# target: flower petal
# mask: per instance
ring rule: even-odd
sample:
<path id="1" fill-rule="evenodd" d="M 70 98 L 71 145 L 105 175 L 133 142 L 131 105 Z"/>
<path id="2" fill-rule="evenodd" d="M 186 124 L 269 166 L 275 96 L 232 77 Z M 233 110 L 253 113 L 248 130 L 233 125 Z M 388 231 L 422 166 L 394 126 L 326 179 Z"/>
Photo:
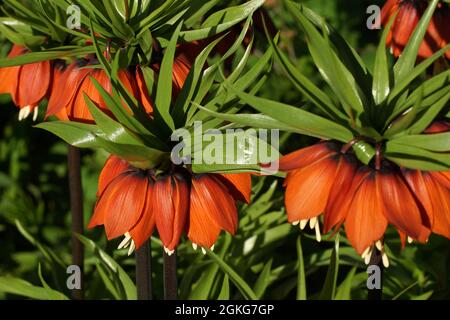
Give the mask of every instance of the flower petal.
<path id="1" fill-rule="evenodd" d="M 335 226 L 342 223 L 345 219 L 351 202 L 360 182 L 363 178 L 361 173 L 356 178 L 357 166 L 355 160 L 345 156 L 341 156 L 338 169 L 337 170 L 338 173 L 331 189 L 330 194 L 324 214 L 324 228 L 323 232 L 327 233 Z"/>
<path id="2" fill-rule="evenodd" d="M 110 183 L 118 176 L 129 168 L 129 164 L 125 161 L 116 156 L 111 155 L 107 160 L 105 164 L 99 177 L 98 183 L 98 187 L 97 196 L 99 197 Z"/>
<path id="3" fill-rule="evenodd" d="M 150 180 L 146 196 L 147 197 L 143 211 L 141 216 L 136 224 L 129 232 L 134 242 L 137 250 L 150 238 L 150 237 L 153 232 L 155 225 L 155 215 L 153 211 L 153 184 Z"/>
<path id="4" fill-rule="evenodd" d="M 377 194 L 377 191 L 375 177 L 375 173 L 371 173 L 366 175 L 356 192 L 349 209 L 345 222 L 345 228 L 346 234 L 350 242 L 357 252 L 361 254 L 370 246 L 382 238 L 388 225 L 388 221 L 385 217 L 384 208 Z"/>
<path id="5" fill-rule="evenodd" d="M 104 211 L 104 224 L 108 239 L 112 239 L 122 235 L 131 230 L 136 224 L 143 213 L 147 196 L 149 182 L 149 178 L 139 173 L 123 173 L 108 186 L 99 200 L 96 210 Z"/>
<path id="6" fill-rule="evenodd" d="M 247 173 L 240 173 L 238 174 L 223 174 L 217 175 L 218 179 L 225 184 L 229 191 L 233 196 L 235 200 L 239 200 L 248 203 L 250 203 L 251 190 L 252 188 L 251 174 Z"/>
<path id="7" fill-rule="evenodd" d="M 324 212 L 327 204 L 330 192 L 336 177 L 339 161 L 330 157 L 321 160 L 305 168 L 289 172 L 286 181 L 286 186 L 285 202 L 288 215 L 288 221 L 291 223 L 301 220 L 310 219 Z"/>
<path id="8" fill-rule="evenodd" d="M 211 175 L 203 175 L 192 178 L 192 182 L 190 202 L 190 216 L 188 232 L 188 236 L 191 241 L 197 244 L 208 248 L 212 246 L 216 241 L 221 229 L 223 229 L 232 234 L 236 233 L 237 225 L 237 211 L 234 199 L 223 184 Z"/>
<path id="9" fill-rule="evenodd" d="M 397 228 L 402 231 L 415 240 L 422 242 L 426 242 L 430 234 L 430 230 L 424 226 L 423 215 L 423 208 L 418 206 L 418 204 L 411 191 L 399 174 L 390 171 L 388 172 L 378 172 L 376 175 L 377 190 L 379 198 L 383 202 L 384 210 L 387 220 Z"/>
<path id="10" fill-rule="evenodd" d="M 283 157 L 279 161 L 279 167 L 281 171 L 288 171 L 303 168 L 316 162 L 324 158 L 331 156 L 336 153 L 336 149 L 335 144 L 327 142 L 328 143 L 319 143 L 312 146 L 301 149 L 291 153 Z"/>
<path id="11" fill-rule="evenodd" d="M 155 219 L 159 234 L 164 246 L 170 250 L 174 250 L 178 244 L 182 233 L 185 228 L 187 220 L 188 201 L 189 201 L 188 195 L 189 191 L 186 181 L 182 178 L 177 176 L 167 176 L 163 177 L 160 177 L 155 183 L 153 199 Z"/>

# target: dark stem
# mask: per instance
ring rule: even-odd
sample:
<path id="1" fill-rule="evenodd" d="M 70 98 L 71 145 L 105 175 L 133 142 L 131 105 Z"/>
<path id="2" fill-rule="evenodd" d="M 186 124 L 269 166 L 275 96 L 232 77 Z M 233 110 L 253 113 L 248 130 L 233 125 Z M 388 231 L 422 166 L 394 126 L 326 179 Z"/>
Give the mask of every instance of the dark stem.
<path id="1" fill-rule="evenodd" d="M 368 300 L 382 300 L 383 280 L 383 271 L 382 254 L 375 246 L 372 251 L 371 257 L 370 259 L 369 266 L 377 266 L 379 271 L 379 275 L 381 278 L 379 279 L 380 283 L 380 288 L 368 289 Z"/>
<path id="2" fill-rule="evenodd" d="M 70 191 L 70 201 L 72 220 L 72 235 L 71 239 L 72 247 L 72 264 L 78 266 L 80 269 L 80 289 L 72 289 L 72 299 L 79 300 L 83 299 L 83 289 L 84 285 L 83 281 L 84 275 L 84 249 L 81 241 L 77 238 L 76 234 L 83 234 L 84 232 L 83 204 L 81 176 L 81 170 L 80 149 L 69 145 L 68 154 L 69 189 Z"/>
<path id="3" fill-rule="evenodd" d="M 170 256 L 165 252 L 163 253 L 164 257 L 164 300 L 177 300 L 177 275 L 176 271 L 177 267 L 176 256 L 176 252 Z"/>
<path id="4" fill-rule="evenodd" d="M 136 276 L 137 294 L 138 300 L 152 300 L 152 294 L 151 271 L 151 244 L 149 240 L 139 248 L 136 252 Z"/>

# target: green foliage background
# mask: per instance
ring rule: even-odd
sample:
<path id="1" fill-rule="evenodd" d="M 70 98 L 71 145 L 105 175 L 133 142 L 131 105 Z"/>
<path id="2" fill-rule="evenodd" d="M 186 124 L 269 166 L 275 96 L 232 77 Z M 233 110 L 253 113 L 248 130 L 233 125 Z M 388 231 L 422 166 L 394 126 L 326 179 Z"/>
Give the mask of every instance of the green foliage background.
<path id="1" fill-rule="evenodd" d="M 317 243 L 309 230 L 300 235 L 299 230 L 286 222 L 283 200 L 282 181 L 276 178 L 255 179 L 253 203 L 240 209 L 240 228 L 235 238 L 222 234 L 214 253 L 203 254 L 193 250 L 186 240 L 178 249 L 180 299 L 214 299 L 243 298 L 286 299 L 305 298 L 305 292 L 308 299 L 365 299 L 367 294 L 365 282 L 367 277 L 365 265 L 341 234 L 339 255 L 333 251 L 334 240 Z M 66 266 L 70 264 L 70 218 L 66 158 L 67 146 L 49 133 L 33 128 L 31 122 L 18 122 L 16 109 L 6 96 L 0 96 L 0 299 L 12 299 L 28 297 L 44 299 L 59 299 L 69 295 L 66 285 Z M 392 266 L 384 272 L 384 296 L 388 299 L 441 299 L 450 298 L 449 240 L 433 235 L 427 245 L 412 245 L 401 251 L 397 234 L 391 229 L 387 236 L 391 245 L 388 250 Z M 107 243 L 102 229 L 88 230 L 86 236 L 95 242 L 86 242 L 86 299 L 134 299 L 134 259 L 122 251 L 115 250 L 121 239 Z M 327 18 L 360 53 L 370 66 L 380 34 L 366 28 L 366 6 L 385 2 L 370 0 L 307 0 L 300 1 Z M 275 5 L 268 9 L 277 27 L 282 30 L 282 46 L 309 77 L 319 82 L 318 76 L 301 35 L 296 34 L 288 13 L 276 0 Z M 85 223 L 89 221 L 95 201 L 98 175 L 107 156 L 104 152 L 83 151 L 83 179 L 85 211 Z M 295 105 L 301 105 L 302 99 L 276 64 L 273 73 L 261 92 L 261 96 Z M 152 242 L 153 270 L 153 290 L 155 298 L 162 298 L 162 249 L 157 239 Z M 308 144 L 308 138 L 283 134 L 282 154 Z M 334 293 L 324 288 L 325 278 L 333 283 L 335 272 L 329 263 L 337 257 L 340 266 L 336 276 L 337 289 Z M 298 276 L 299 263 L 304 265 L 306 292 L 297 291 L 298 280 L 302 285 L 302 275 Z M 255 53 L 255 62 L 267 45 L 261 34 L 258 38 L 259 48 Z M 6 45 L 1 45 L 1 56 L 5 55 L 8 49 Z M 112 256 L 116 264 L 102 253 Z"/>

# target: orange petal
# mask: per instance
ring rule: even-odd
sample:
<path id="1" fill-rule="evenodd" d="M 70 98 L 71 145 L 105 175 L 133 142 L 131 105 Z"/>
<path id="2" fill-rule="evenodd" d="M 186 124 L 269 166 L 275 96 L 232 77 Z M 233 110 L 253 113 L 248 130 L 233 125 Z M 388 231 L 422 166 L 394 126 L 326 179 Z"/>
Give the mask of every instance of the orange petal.
<path id="1" fill-rule="evenodd" d="M 431 134 L 438 133 L 442 133 L 450 131 L 450 122 L 444 121 L 434 121 L 425 131 L 425 133 Z"/>
<path id="2" fill-rule="evenodd" d="M 418 204 L 411 191 L 400 175 L 394 172 L 378 172 L 376 175 L 377 190 L 379 198 L 383 203 L 386 217 L 389 222 L 415 240 L 422 242 L 426 242 L 430 234 L 430 230 L 424 226 L 423 215 L 423 209 L 419 208 Z"/>
<path id="3" fill-rule="evenodd" d="M 361 254 L 370 246 L 382 238 L 388 225 L 388 221 L 385 217 L 384 209 L 382 203 L 378 197 L 376 188 L 375 173 L 370 173 L 364 178 L 356 192 L 345 220 L 345 232 L 350 242 L 357 252 Z"/>
<path id="4" fill-rule="evenodd" d="M 362 178 L 360 173 L 357 178 L 355 176 L 357 169 L 356 161 L 346 156 L 341 156 L 338 169 L 337 170 L 338 173 L 331 189 L 330 194 L 324 214 L 324 228 L 323 232 L 327 233 L 335 226 L 342 223 L 344 221 L 348 211 L 348 208 L 359 184 Z"/>
<path id="5" fill-rule="evenodd" d="M 129 166 L 127 162 L 123 160 L 116 156 L 110 156 L 105 163 L 105 164 L 99 177 L 98 183 L 98 187 L 97 196 L 99 197 L 110 183 L 118 176 L 129 168 Z"/>
<path id="6" fill-rule="evenodd" d="M 241 173 L 237 174 L 221 174 L 216 176 L 221 182 L 225 184 L 229 191 L 233 196 L 235 200 L 239 200 L 248 203 L 250 203 L 251 190 L 252 188 L 251 174 L 247 173 Z"/>
<path id="7" fill-rule="evenodd" d="M 143 106 L 149 115 L 153 113 L 153 104 L 151 101 L 150 95 L 147 88 L 147 84 L 146 83 L 142 72 L 140 68 L 138 66 L 136 69 L 136 76 L 137 88 L 138 86 L 140 100 Z"/>
<path id="8" fill-rule="evenodd" d="M 178 244 L 182 233 L 185 228 L 187 220 L 188 201 L 189 201 L 188 195 L 189 191 L 186 181 L 183 178 L 175 176 L 168 176 L 164 177 L 160 177 L 155 183 L 153 202 L 154 203 L 153 208 L 157 227 L 161 240 L 166 248 L 170 250 L 174 250 Z"/>
<path id="9" fill-rule="evenodd" d="M 46 97 L 49 90 L 52 75 L 51 66 L 49 61 L 45 61 L 41 62 L 28 64 L 21 67 L 18 90 L 17 103 L 20 107 L 30 106 L 32 108 L 38 105 Z"/>
<path id="10" fill-rule="evenodd" d="M 16 94 L 18 87 L 18 82 L 20 71 L 20 67 L 7 67 L 5 68 L 0 68 L 0 94 L 10 94 L 13 99 L 16 100 Z"/>
<path id="11" fill-rule="evenodd" d="M 389 21 L 393 14 L 397 11 L 398 7 L 398 0 L 388 0 L 384 5 L 382 8 L 381 13 L 381 21 L 382 25 L 386 25 Z"/>
<path id="12" fill-rule="evenodd" d="M 445 171 L 447 172 L 431 172 L 428 174 L 432 175 L 436 182 L 439 182 L 440 184 L 448 189 L 450 189 L 450 171 Z"/>
<path id="13" fill-rule="evenodd" d="M 192 242 L 204 247 L 210 248 L 216 241 L 222 228 L 232 234 L 236 233 L 237 225 L 237 212 L 233 197 L 228 192 L 223 184 L 211 175 L 201 175 L 192 179 L 191 195 L 190 200 L 190 216 L 188 232 L 188 237 Z"/>
<path id="14" fill-rule="evenodd" d="M 429 226 L 433 225 L 434 214 L 433 205 L 433 201 L 427 185 L 427 181 L 425 181 L 424 177 L 421 171 L 417 170 L 404 170 L 403 174 L 409 186 L 425 210 L 429 221 L 430 221 Z"/>
<path id="15" fill-rule="evenodd" d="M 439 184 L 434 182 L 430 176 L 428 176 L 429 180 L 429 188 L 430 194 L 433 198 L 434 218 L 433 224 L 432 231 L 445 237 L 450 238 L 450 189 L 445 188 Z"/>
<path id="16" fill-rule="evenodd" d="M 286 181 L 286 189 L 285 202 L 288 215 L 288 221 L 291 223 L 301 220 L 313 218 L 324 212 L 327 204 L 330 192 L 336 177 L 339 163 L 337 159 L 329 157 L 321 160 L 303 169 L 293 171 L 289 172 Z"/>
<path id="17" fill-rule="evenodd" d="M 153 211 L 153 184 L 151 181 L 148 186 L 146 197 L 147 197 L 144 208 L 142 214 L 140 218 L 136 224 L 129 232 L 132 238 L 137 250 L 141 247 L 144 242 L 148 240 L 153 232 L 155 225 L 155 215 Z"/>
<path id="18" fill-rule="evenodd" d="M 315 162 L 332 155 L 336 153 L 336 145 L 332 143 L 326 142 L 328 143 L 319 143 L 312 146 L 301 149 L 287 155 L 283 157 L 279 160 L 279 167 L 281 171 L 288 171 L 303 168 L 314 163 Z"/>
<path id="19" fill-rule="evenodd" d="M 78 61 L 68 66 L 59 76 L 61 80 L 53 82 L 50 96 L 48 104 L 46 116 L 59 115 L 66 115 L 62 118 L 67 118 L 70 113 L 70 109 L 82 83 L 85 78 L 91 71 L 90 69 L 80 67 Z"/>
<path id="20" fill-rule="evenodd" d="M 399 13 L 394 24 L 392 29 L 393 33 L 393 42 L 394 56 L 399 57 L 409 40 L 414 30 L 418 23 L 419 19 L 419 14 L 413 3 L 409 2 L 404 2 L 400 7 Z"/>
<path id="21" fill-rule="evenodd" d="M 135 173 L 125 173 L 121 175 L 110 184 L 106 189 L 99 200 L 96 210 L 104 211 L 104 224 L 108 239 L 112 239 L 122 235 L 131 230 L 136 224 L 142 215 L 147 197 L 149 181 L 148 177 L 144 176 L 139 172 Z"/>

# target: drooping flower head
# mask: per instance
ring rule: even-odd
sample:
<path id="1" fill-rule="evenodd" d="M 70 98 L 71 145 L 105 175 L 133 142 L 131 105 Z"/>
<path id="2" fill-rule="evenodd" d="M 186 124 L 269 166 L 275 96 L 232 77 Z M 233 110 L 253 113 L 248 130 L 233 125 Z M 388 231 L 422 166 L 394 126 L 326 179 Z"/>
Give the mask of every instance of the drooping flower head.
<path id="1" fill-rule="evenodd" d="M 357 252 L 368 262 L 373 247 L 377 246 L 383 253 L 383 262 L 387 267 L 388 261 L 383 249 L 383 238 L 389 223 L 398 230 L 403 239 L 415 240 L 421 242 L 427 242 L 431 231 L 450 237 L 449 231 L 443 232 L 449 225 L 450 211 L 445 211 L 450 203 L 449 188 L 435 179 L 434 175 L 442 175 L 441 179 L 446 179 L 447 174 L 438 172 L 432 173 L 417 171 L 405 171 L 389 161 L 380 161 L 377 167 L 362 164 L 346 147 L 331 141 L 327 141 L 299 150 L 280 159 L 280 169 L 288 173 L 285 183 L 286 189 L 285 199 L 289 222 L 303 229 L 308 225 L 316 231 L 317 240 L 321 240 L 321 232 L 318 217 L 323 214 L 323 232 L 327 233 L 333 228 L 338 229 L 343 224 L 348 239 Z"/>
<path id="2" fill-rule="evenodd" d="M 108 113 L 107 106 L 100 93 L 96 88 L 91 78 L 94 78 L 108 93 L 112 93 L 112 85 L 108 76 L 104 70 L 92 67 L 93 64 L 98 64 L 95 57 L 91 56 L 86 59 L 81 59 L 76 61 L 71 64 L 60 74 L 58 83 L 54 81 L 47 111 L 47 116 L 55 115 L 61 120 L 68 120 L 82 122 L 93 122 L 93 118 L 88 109 L 84 96 L 85 93 L 99 108 Z M 129 92 L 138 98 L 139 93 L 136 82 L 131 72 L 127 70 L 119 70 L 118 75 L 119 79 Z"/>
<path id="3" fill-rule="evenodd" d="M 398 12 L 387 39 L 387 44 L 392 50 L 393 56 L 399 57 L 406 46 L 418 23 L 428 5 L 428 1 L 422 0 L 388 0 L 382 9 L 382 23 L 385 27 L 393 15 Z M 450 14 L 450 4 L 440 3 L 435 12 L 427 29 L 426 34 L 419 48 L 418 56 L 423 59 L 427 58 L 437 51 L 450 43 L 450 30 L 449 26 Z M 450 49 L 446 54 L 446 58 L 450 59 Z"/>
<path id="4" fill-rule="evenodd" d="M 105 112 L 110 115 L 107 106 L 100 93 L 96 88 L 91 78 L 94 78 L 108 93 L 112 93 L 112 84 L 104 69 L 94 68 L 93 65 L 98 65 L 98 62 L 94 55 L 83 59 L 79 59 L 68 66 L 60 75 L 60 81 L 54 83 L 47 111 L 47 116 L 55 115 L 61 120 L 68 121 L 66 120 L 92 123 L 94 120 L 88 109 L 87 105 L 84 99 L 84 93 L 101 109 Z M 193 62 L 197 54 L 202 50 L 203 46 L 198 43 L 191 43 L 180 46 L 174 61 L 173 70 L 174 95 L 177 95 L 181 89 L 188 75 Z M 134 97 L 140 101 L 147 113 L 151 115 L 153 111 L 153 103 L 147 90 L 143 74 L 139 66 L 133 70 L 123 69 L 118 72 L 118 77 L 124 86 Z M 156 64 L 151 67 L 158 72 L 159 66 L 160 65 Z"/>
<path id="5" fill-rule="evenodd" d="M 117 157 L 111 156 L 107 161 L 99 179 L 98 199 L 93 216 L 89 224 L 90 228 L 100 225 L 104 225 L 108 239 L 112 239 L 122 236 L 126 236 L 118 248 L 129 247 L 130 254 L 135 248 L 139 248 L 151 235 L 155 226 L 168 254 L 172 254 L 176 248 L 182 235 L 186 233 L 188 238 L 192 241 L 194 247 L 212 248 L 222 230 L 235 234 L 238 224 L 236 200 L 250 202 L 251 180 L 250 174 L 193 174 L 183 168 L 174 168 L 158 176 L 151 170 L 144 170 L 136 168 Z"/>
<path id="6" fill-rule="evenodd" d="M 52 64 L 49 60 L 40 62 L 10 67 L 0 68 L 0 94 L 10 94 L 13 102 L 16 106 L 20 108 L 19 116 L 19 120 L 25 119 L 32 114 L 35 121 L 38 115 L 38 106 L 41 101 L 48 97 L 53 75 Z M 14 45 L 7 58 L 12 58 L 28 53 L 27 49 L 18 45 Z"/>

